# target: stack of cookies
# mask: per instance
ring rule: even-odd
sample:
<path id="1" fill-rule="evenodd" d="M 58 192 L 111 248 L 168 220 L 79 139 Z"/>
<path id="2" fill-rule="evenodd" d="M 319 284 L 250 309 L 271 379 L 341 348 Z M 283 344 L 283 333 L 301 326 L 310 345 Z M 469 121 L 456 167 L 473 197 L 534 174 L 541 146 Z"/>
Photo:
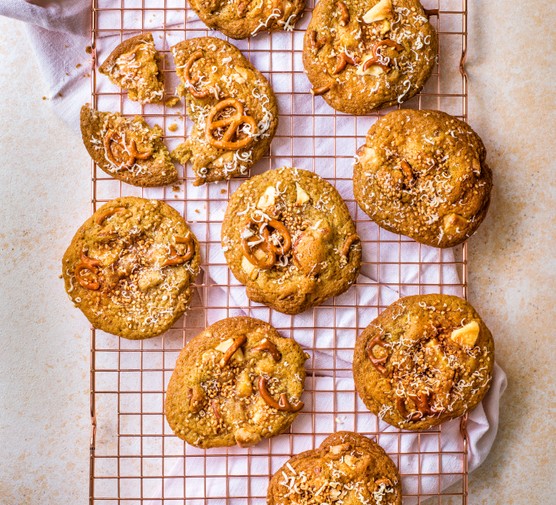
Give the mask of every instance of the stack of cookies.
<path id="1" fill-rule="evenodd" d="M 335 187 L 315 173 L 296 167 L 280 167 L 249 178 L 249 169 L 268 153 L 279 122 L 278 104 L 270 83 L 234 45 L 215 37 L 187 39 L 171 48 L 185 109 L 193 125 L 190 133 L 172 153 L 165 145 L 163 130 L 140 116 L 126 117 L 118 112 L 98 111 L 86 103 L 80 112 L 83 143 L 97 166 L 121 182 L 141 187 L 171 185 L 179 178 L 174 162 L 191 165 L 195 186 L 242 177 L 246 179 L 230 197 L 221 230 L 222 250 L 231 273 L 245 287 L 247 298 L 284 314 L 297 315 L 349 290 L 359 275 L 364 247 L 348 208 Z M 441 111 L 401 109 L 387 113 L 370 126 L 365 143 L 354 153 L 353 192 L 357 204 L 378 226 L 434 248 L 458 246 L 475 232 L 487 214 L 493 179 L 482 140 L 466 123 Z M 480 402 L 490 387 L 494 360 L 493 337 L 476 311 L 464 299 L 440 293 L 399 298 L 364 329 L 354 343 L 353 376 L 357 392 L 370 412 L 399 429 L 424 430 L 465 414 Z M 153 338 L 165 332 L 187 311 L 202 263 L 200 243 L 180 213 L 164 202 L 136 197 L 121 197 L 104 204 L 80 227 L 61 261 L 66 292 L 96 328 L 126 339 Z M 176 435 L 195 447 L 250 446 L 287 431 L 296 417 L 303 414 L 306 353 L 294 339 L 284 337 L 267 322 L 248 317 L 232 317 L 213 324 L 189 341 L 179 356 L 167 390 L 164 414 Z M 340 112 L 362 116 L 406 101 L 421 91 L 436 66 L 439 38 L 418 0 L 319 0 L 303 39 L 303 65 L 313 88 L 307 91 Z M 293 456 L 270 480 L 267 503 L 401 503 L 401 478 L 393 462 L 376 443 L 358 433 L 340 432 L 330 435 L 319 448 Z M 165 104 L 162 58 L 149 32 L 124 40 L 97 69 L 132 100 L 144 104 Z M 303 11 L 304 2 L 291 0 L 235 1 L 211 5 L 191 0 L 191 5 L 204 23 L 232 38 L 246 38 L 263 31 L 290 30 Z"/>

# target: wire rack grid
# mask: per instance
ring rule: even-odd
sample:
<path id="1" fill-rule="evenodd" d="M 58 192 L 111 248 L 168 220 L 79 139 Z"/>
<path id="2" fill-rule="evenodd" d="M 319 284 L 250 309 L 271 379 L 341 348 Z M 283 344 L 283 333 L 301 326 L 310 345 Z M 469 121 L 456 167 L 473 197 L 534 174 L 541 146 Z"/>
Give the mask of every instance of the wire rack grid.
<path id="1" fill-rule="evenodd" d="M 458 422 L 456 446 L 444 447 L 442 427 L 416 434 L 394 429 L 370 414 L 358 398 L 351 377 L 351 358 L 355 338 L 383 309 L 402 295 L 441 292 L 466 296 L 466 246 L 447 251 L 432 249 L 378 228 L 356 205 L 351 188 L 352 160 L 357 147 L 363 144 L 368 127 L 388 110 L 367 117 L 355 117 L 335 112 L 319 97 L 312 97 L 301 61 L 303 36 L 313 7 L 313 0 L 309 0 L 304 17 L 291 32 L 266 34 L 233 43 L 270 79 L 279 103 L 280 123 L 269 154 L 253 167 L 251 174 L 286 165 L 315 171 L 337 187 L 344 198 L 357 225 L 364 253 L 361 277 L 348 292 L 298 316 L 285 316 L 246 299 L 244 288 L 229 273 L 220 245 L 220 228 L 228 197 L 241 184 L 241 179 L 194 187 L 192 170 L 184 168 L 178 185 L 162 188 L 136 188 L 114 180 L 92 164 L 92 210 L 115 197 L 132 195 L 163 200 L 181 212 L 201 242 L 203 262 L 192 307 L 164 336 L 143 341 L 128 341 L 91 329 L 91 417 L 90 504 L 264 504 L 269 477 L 293 454 L 316 447 L 328 434 L 340 430 L 353 430 L 372 437 L 385 448 L 400 470 L 404 487 L 404 503 L 467 504 L 467 447 L 466 418 Z M 163 410 L 165 389 L 180 351 L 191 337 L 221 318 L 244 314 L 271 322 L 282 335 L 301 341 L 308 353 L 305 407 L 288 432 L 248 449 L 234 448 L 203 451 L 186 445 L 174 435 L 165 421 Z M 169 95 L 177 84 L 169 48 L 183 39 L 207 35 L 222 37 L 206 28 L 182 0 L 92 0 L 92 45 L 91 100 L 94 108 L 144 116 L 149 123 L 162 126 L 170 150 L 183 141 L 190 125 L 183 106 L 140 105 L 130 101 L 96 69 L 118 42 L 143 31 L 152 31 L 158 50 L 164 55 L 163 70 Z M 423 92 L 404 104 L 403 108 L 440 109 L 467 121 L 467 78 L 464 67 L 467 44 L 467 0 L 428 0 L 423 3 L 440 37 L 439 63 Z"/>

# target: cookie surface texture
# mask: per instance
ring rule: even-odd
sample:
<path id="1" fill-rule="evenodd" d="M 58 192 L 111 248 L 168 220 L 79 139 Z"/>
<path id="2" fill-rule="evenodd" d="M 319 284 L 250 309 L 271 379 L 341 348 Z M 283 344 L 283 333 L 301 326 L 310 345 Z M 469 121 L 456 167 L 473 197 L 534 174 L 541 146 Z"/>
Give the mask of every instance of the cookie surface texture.
<path id="1" fill-rule="evenodd" d="M 184 165 L 190 161 L 196 177 L 194 186 L 248 174 L 249 168 L 267 153 L 278 124 L 278 113 L 276 99 L 268 81 L 242 54 L 236 47 L 225 41 L 211 37 L 202 37 L 183 41 L 172 48 L 177 72 L 182 81 L 181 94 L 185 95 L 187 114 L 194 123 L 189 138 L 172 152 L 172 157 Z"/>
<path id="2" fill-rule="evenodd" d="M 357 115 L 367 114 L 374 110 L 404 102 L 420 91 L 430 76 L 435 66 L 438 49 L 437 35 L 418 0 L 320 0 L 316 5 L 304 38 L 303 61 L 306 73 L 313 87 L 312 94 L 322 96 L 327 103 L 336 110 Z"/>
<path id="3" fill-rule="evenodd" d="M 366 437 L 356 433 L 343 431 L 335 433 L 327 437 L 318 449 L 306 451 L 291 458 L 271 479 L 268 490 L 267 501 L 268 505 L 335 504 L 402 505 L 401 481 L 399 473 L 394 463 L 380 446 Z"/>
<path id="4" fill-rule="evenodd" d="M 173 183 L 178 179 L 178 174 L 163 140 L 163 130 L 158 126 L 150 127 L 142 117 L 127 118 L 118 113 L 100 112 L 93 109 L 87 104 L 82 107 L 80 117 L 82 140 L 90 156 L 104 172 L 117 179 L 133 185 L 142 187 L 161 186 Z"/>
<path id="5" fill-rule="evenodd" d="M 221 32 L 227 36 L 236 39 L 242 39 L 256 35 L 260 33 L 281 30 L 291 31 L 303 12 L 305 5 L 305 0 L 234 0 L 230 1 L 216 0 L 192 0 L 188 2 L 207 26 Z"/>
<path id="6" fill-rule="evenodd" d="M 472 306 L 463 299 L 449 295 L 431 294 L 403 297 L 383 311 L 361 334 L 356 341 L 353 364 L 353 373 L 357 392 L 369 410 L 391 425 L 410 430 L 423 430 L 460 416 L 472 409 L 480 402 L 490 387 L 494 358 L 494 345 L 491 333 Z"/>
<path id="7" fill-rule="evenodd" d="M 464 241 L 475 232 L 486 216 L 489 205 L 492 185 L 492 173 L 486 162 L 486 150 L 479 136 L 463 121 L 440 111 L 399 110 L 390 113 L 377 121 L 368 132 L 365 145 L 359 148 L 354 167 L 354 193 L 356 201 L 365 213 L 380 226 L 392 232 L 408 236 L 419 242 L 436 247 L 452 247 Z"/>
<path id="8" fill-rule="evenodd" d="M 222 244 L 228 266 L 237 280 L 246 286 L 247 296 L 253 301 L 263 303 L 283 313 L 297 314 L 347 290 L 356 281 L 361 261 L 361 245 L 348 209 L 336 189 L 329 183 L 314 173 L 299 169 L 284 167 L 255 176 L 242 184 L 231 196 L 222 225 Z"/>
<path id="9" fill-rule="evenodd" d="M 200 249 L 196 238 L 179 213 L 164 202 L 133 197 L 123 197 L 111 201 L 99 208 L 81 227 L 75 235 L 62 260 L 62 270 L 66 291 L 75 305 L 80 308 L 95 328 L 129 339 L 142 339 L 158 335 L 169 329 L 188 307 L 193 291 L 192 283 L 199 271 Z"/>
<path id="10" fill-rule="evenodd" d="M 304 362 L 308 357 L 293 339 L 283 337 L 270 325 L 260 320 L 248 317 L 234 317 L 219 321 L 207 328 L 188 343 L 179 356 L 168 386 L 165 404 L 165 413 L 169 424 L 176 435 L 190 444 L 202 448 L 239 445 L 248 446 L 256 444 L 264 438 L 269 438 L 286 431 L 303 407 L 301 399 L 305 377 Z"/>
<path id="11" fill-rule="evenodd" d="M 152 33 L 144 33 L 126 40 L 117 46 L 99 68 L 99 72 L 108 76 L 113 83 L 127 92 L 130 99 L 141 103 L 159 103 L 163 100 L 164 92 L 163 74 L 161 70 L 162 59 L 155 47 Z"/>

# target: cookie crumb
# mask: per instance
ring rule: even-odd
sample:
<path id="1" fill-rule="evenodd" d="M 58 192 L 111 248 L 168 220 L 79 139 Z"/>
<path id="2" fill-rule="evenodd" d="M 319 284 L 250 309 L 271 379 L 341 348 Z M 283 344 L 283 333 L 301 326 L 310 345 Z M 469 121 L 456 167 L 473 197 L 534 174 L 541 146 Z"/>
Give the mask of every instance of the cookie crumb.
<path id="1" fill-rule="evenodd" d="M 168 107 L 172 107 L 176 105 L 180 102 L 180 98 L 177 96 L 172 96 L 165 101 L 165 105 Z"/>
<path id="2" fill-rule="evenodd" d="M 173 123 L 168 126 L 168 130 L 172 132 L 176 132 L 178 130 L 178 126 L 177 123 Z"/>

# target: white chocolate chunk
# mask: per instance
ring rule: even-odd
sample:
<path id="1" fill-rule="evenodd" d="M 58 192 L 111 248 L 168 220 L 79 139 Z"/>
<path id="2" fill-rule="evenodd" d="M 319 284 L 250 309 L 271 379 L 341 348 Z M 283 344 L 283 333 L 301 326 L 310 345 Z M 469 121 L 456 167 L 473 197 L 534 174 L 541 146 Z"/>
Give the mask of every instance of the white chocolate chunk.
<path id="1" fill-rule="evenodd" d="M 462 327 L 452 331 L 450 338 L 455 342 L 460 345 L 464 347 L 473 347 L 475 344 L 480 332 L 480 327 L 477 321 L 472 321 Z"/>
<path id="2" fill-rule="evenodd" d="M 363 21 L 368 24 L 384 20 L 393 17 L 392 2 L 391 0 L 379 0 L 381 1 L 369 10 L 367 12 L 363 17 Z"/>

